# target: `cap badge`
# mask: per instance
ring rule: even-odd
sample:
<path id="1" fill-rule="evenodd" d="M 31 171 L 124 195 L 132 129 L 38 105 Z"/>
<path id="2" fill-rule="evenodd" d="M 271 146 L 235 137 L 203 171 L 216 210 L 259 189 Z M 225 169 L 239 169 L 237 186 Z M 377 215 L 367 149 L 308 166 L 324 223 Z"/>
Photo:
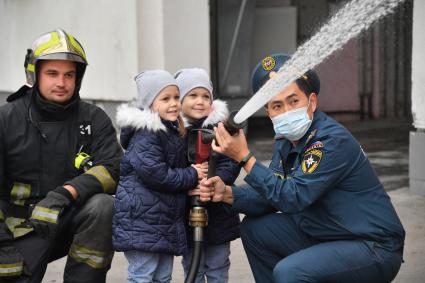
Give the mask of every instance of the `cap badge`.
<path id="1" fill-rule="evenodd" d="M 269 71 L 273 69 L 275 67 L 276 63 L 275 59 L 273 57 L 269 56 L 265 57 L 262 61 L 262 66 L 265 71 Z"/>

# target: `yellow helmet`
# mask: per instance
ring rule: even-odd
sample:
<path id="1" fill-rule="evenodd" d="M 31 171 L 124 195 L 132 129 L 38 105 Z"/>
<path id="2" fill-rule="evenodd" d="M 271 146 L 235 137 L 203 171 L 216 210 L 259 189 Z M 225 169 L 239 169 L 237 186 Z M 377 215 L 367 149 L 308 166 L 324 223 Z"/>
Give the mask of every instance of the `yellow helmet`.
<path id="1" fill-rule="evenodd" d="M 85 52 L 82 46 L 73 36 L 61 29 L 56 29 L 56 30 L 46 33 L 37 38 L 33 43 L 31 49 L 28 49 L 25 59 L 25 68 L 27 83 L 32 87 L 36 82 L 36 72 L 37 62 L 40 60 L 69 60 L 77 63 L 77 89 L 79 89 L 85 70 L 87 63 L 88 65 Z"/>

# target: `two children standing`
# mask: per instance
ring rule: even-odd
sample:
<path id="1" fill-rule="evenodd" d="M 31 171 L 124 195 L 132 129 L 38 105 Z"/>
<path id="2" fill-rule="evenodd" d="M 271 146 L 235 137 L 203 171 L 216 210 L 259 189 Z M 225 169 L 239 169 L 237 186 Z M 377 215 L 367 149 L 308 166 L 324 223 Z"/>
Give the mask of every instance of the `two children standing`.
<path id="1" fill-rule="evenodd" d="M 211 128 L 220 121 L 224 121 L 228 115 L 226 104 L 220 100 L 213 101 L 213 91 L 211 82 L 206 72 L 199 68 L 179 70 L 174 77 L 164 70 L 151 70 L 140 73 L 135 78 L 138 91 L 137 100 L 130 105 L 125 104 L 120 106 L 117 113 L 117 123 L 121 130 L 120 140 L 125 153 L 121 163 L 120 181 L 117 189 L 113 222 L 113 241 L 116 251 L 123 251 L 129 263 L 128 274 L 128 282 L 171 282 L 174 255 L 183 255 L 183 265 L 186 275 L 189 269 L 192 255 L 188 230 L 187 212 L 189 191 L 196 189 L 199 181 L 206 177 L 208 167 L 204 164 L 190 165 L 187 158 L 187 145 L 186 132 L 199 128 Z M 205 282 L 205 277 L 211 282 L 227 282 L 229 269 L 230 241 L 239 237 L 239 216 L 223 207 L 224 204 L 207 204 L 209 219 L 209 225 L 206 232 L 206 243 L 196 282 Z M 238 176 L 240 168 L 235 161 L 221 155 L 218 162 L 216 173 L 228 184 L 232 184 Z M 187 120 L 186 125 L 183 121 L 182 116 Z"/>

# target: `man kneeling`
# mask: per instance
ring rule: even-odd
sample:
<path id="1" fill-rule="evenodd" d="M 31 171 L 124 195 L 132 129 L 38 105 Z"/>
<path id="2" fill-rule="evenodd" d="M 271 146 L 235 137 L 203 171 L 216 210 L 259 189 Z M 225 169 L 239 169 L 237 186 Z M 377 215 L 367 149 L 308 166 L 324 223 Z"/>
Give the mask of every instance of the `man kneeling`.
<path id="1" fill-rule="evenodd" d="M 122 151 L 117 141 L 115 130 L 109 118 L 100 108 L 82 101 L 79 92 L 87 63 L 85 52 L 79 42 L 67 32 L 59 29 L 38 37 L 27 53 L 25 64 L 28 86 L 24 86 L 7 98 L 8 103 L 0 108 L 0 278 L 12 282 L 41 282 L 48 263 L 63 256 L 68 255 L 64 276 L 64 282 L 104 282 L 113 257 L 111 229 L 113 204 L 113 198 L 119 173 L 119 163 Z"/>

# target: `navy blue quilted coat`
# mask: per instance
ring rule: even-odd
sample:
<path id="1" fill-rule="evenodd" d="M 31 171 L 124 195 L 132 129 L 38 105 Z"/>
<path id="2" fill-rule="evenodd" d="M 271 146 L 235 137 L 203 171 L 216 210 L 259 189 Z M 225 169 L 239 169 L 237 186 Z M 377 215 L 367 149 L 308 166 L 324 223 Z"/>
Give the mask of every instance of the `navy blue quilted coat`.
<path id="1" fill-rule="evenodd" d="M 177 125 L 169 121 L 162 121 L 156 113 L 131 107 L 127 105 L 123 105 L 118 108 L 117 117 L 117 125 L 122 128 L 121 143 L 125 151 L 121 164 L 120 178 L 117 190 L 115 204 L 115 211 L 113 219 L 113 244 L 115 249 L 119 251 L 135 250 L 176 255 L 180 255 L 186 251 L 187 245 L 187 239 L 185 225 L 185 209 L 188 190 L 194 188 L 198 183 L 196 170 L 188 165 L 185 140 L 179 136 Z"/>

